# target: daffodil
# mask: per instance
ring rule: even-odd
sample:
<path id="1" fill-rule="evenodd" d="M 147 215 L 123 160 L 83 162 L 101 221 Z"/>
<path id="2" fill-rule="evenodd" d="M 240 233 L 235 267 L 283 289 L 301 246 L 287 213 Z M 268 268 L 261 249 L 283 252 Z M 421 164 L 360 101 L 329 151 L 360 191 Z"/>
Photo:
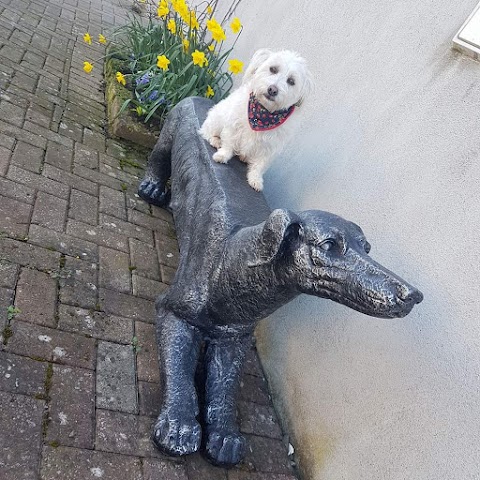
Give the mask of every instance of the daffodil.
<path id="1" fill-rule="evenodd" d="M 208 84 L 207 89 L 205 95 L 206 99 L 207 98 L 213 97 L 215 93 L 211 86 L 209 85 Z"/>
<path id="2" fill-rule="evenodd" d="M 115 75 L 117 82 L 125 86 L 126 84 L 126 80 L 124 76 L 121 72 L 116 72 L 116 75 Z"/>
<path id="3" fill-rule="evenodd" d="M 243 70 L 243 62 L 242 62 L 237 59 L 232 59 L 227 63 L 229 63 L 229 67 L 228 70 L 235 74 L 241 73 Z"/>
<path id="4" fill-rule="evenodd" d="M 93 68 L 93 64 L 87 61 L 84 61 L 83 64 L 83 69 L 86 73 L 90 73 L 91 72 Z"/>
<path id="5" fill-rule="evenodd" d="M 211 43 L 208 47 L 208 48 L 210 52 L 214 52 L 215 48 L 216 47 L 212 44 Z"/>
<path id="6" fill-rule="evenodd" d="M 168 70 L 169 67 L 167 66 L 170 64 L 170 60 L 164 55 L 158 56 L 157 57 L 157 67 L 160 68 L 164 71 Z"/>
<path id="7" fill-rule="evenodd" d="M 198 30 L 199 28 L 199 23 L 195 13 L 192 9 L 189 13 L 189 17 L 186 21 L 186 22 L 192 30 Z"/>
<path id="8" fill-rule="evenodd" d="M 171 1 L 173 9 L 179 14 L 179 15 L 183 17 L 187 15 L 188 13 L 188 7 L 185 1 L 186 0 L 173 0 Z"/>
<path id="9" fill-rule="evenodd" d="M 167 24 L 167 29 L 173 34 L 177 33 L 176 32 L 176 24 L 174 19 L 170 19 Z"/>
<path id="10" fill-rule="evenodd" d="M 213 12 L 213 9 L 210 4 L 209 4 L 206 9 L 207 12 L 210 16 Z"/>
<path id="11" fill-rule="evenodd" d="M 167 5 L 160 4 L 157 9 L 157 16 L 161 18 L 165 18 L 168 14 L 169 13 L 169 9 Z"/>
<path id="12" fill-rule="evenodd" d="M 206 25 L 208 30 L 211 31 L 222 28 L 220 23 L 213 17 L 211 19 L 207 20 Z"/>
<path id="13" fill-rule="evenodd" d="M 88 32 L 84 34 L 83 37 L 84 42 L 85 42 L 90 45 L 92 44 L 92 40 L 90 35 Z"/>
<path id="14" fill-rule="evenodd" d="M 241 22 L 240 22 L 239 18 L 235 17 L 232 22 L 231 21 L 230 27 L 233 33 L 236 34 L 241 30 L 242 26 Z"/>
<path id="15" fill-rule="evenodd" d="M 222 29 L 224 28 L 219 27 L 219 28 L 212 30 L 211 29 L 212 39 L 218 42 L 226 40 L 226 35 L 224 30 Z"/>
<path id="16" fill-rule="evenodd" d="M 192 56 L 193 64 L 196 65 L 200 66 L 202 68 L 208 62 L 205 56 L 205 53 L 201 52 L 202 51 L 195 50 L 192 54 Z"/>
<path id="17" fill-rule="evenodd" d="M 99 43 L 102 44 L 106 44 L 107 42 L 106 38 L 103 34 L 99 34 L 98 39 Z"/>
<path id="18" fill-rule="evenodd" d="M 138 116 L 144 115 L 145 111 L 141 106 L 137 106 L 136 108 L 136 112 Z"/>
<path id="19" fill-rule="evenodd" d="M 182 44 L 183 44 L 183 48 L 185 52 L 189 52 L 188 51 L 190 45 L 190 41 L 187 39 L 183 39 Z"/>

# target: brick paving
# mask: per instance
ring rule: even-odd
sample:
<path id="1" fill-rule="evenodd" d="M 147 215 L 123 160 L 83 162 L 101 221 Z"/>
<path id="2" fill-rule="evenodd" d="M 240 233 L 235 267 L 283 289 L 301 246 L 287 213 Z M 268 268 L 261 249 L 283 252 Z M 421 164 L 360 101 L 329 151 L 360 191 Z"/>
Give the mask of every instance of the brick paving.
<path id="1" fill-rule="evenodd" d="M 100 32 L 108 36 L 114 27 L 123 24 L 131 4 L 125 0 L 0 0 L 0 479 L 9 480 L 125 479 L 130 480 L 294 480 L 282 435 L 255 352 L 251 352 L 240 391 L 239 418 L 250 447 L 244 463 L 229 471 L 211 466 L 198 454 L 179 459 L 163 456 L 150 442 L 151 426 L 158 412 L 161 395 L 154 337 L 154 298 L 172 282 L 178 260 L 178 246 L 170 213 L 147 205 L 136 196 L 137 187 L 146 152 L 108 137 L 104 132 L 105 116 L 102 70 L 103 45 L 86 45 L 81 38 L 87 30 L 95 40 Z M 83 60 L 95 61 L 92 75 L 82 73 Z"/>

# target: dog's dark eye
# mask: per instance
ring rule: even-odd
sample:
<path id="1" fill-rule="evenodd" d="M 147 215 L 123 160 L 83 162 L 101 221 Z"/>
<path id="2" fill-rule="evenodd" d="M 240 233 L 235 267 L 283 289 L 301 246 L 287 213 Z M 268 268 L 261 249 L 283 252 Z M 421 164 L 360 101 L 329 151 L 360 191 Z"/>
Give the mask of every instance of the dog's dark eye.
<path id="1" fill-rule="evenodd" d="M 365 242 L 364 247 L 366 253 L 369 254 L 371 250 L 371 245 L 367 242 Z"/>
<path id="2" fill-rule="evenodd" d="M 273 74 L 277 74 L 278 72 L 278 68 L 274 66 L 270 67 L 270 72 Z"/>
<path id="3" fill-rule="evenodd" d="M 327 240 L 326 240 L 319 245 L 320 249 L 321 249 L 324 251 L 330 251 L 335 245 L 335 241 L 331 239 Z"/>
<path id="4" fill-rule="evenodd" d="M 287 83 L 292 86 L 296 85 L 295 84 L 295 80 L 291 77 L 290 76 L 287 80 Z"/>

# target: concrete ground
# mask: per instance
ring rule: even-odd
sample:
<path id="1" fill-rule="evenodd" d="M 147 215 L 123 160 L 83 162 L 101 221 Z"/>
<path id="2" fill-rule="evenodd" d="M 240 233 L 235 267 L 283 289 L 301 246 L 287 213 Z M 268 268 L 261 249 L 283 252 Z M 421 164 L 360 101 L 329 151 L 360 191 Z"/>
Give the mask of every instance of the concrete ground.
<path id="1" fill-rule="evenodd" d="M 124 23 L 127 8 L 112 0 L 0 0 L 0 333 L 0 479 L 5 480 L 83 480 L 87 479 L 164 480 L 294 480 L 286 450 L 255 351 L 251 352 L 242 384 L 239 407 L 242 430 L 250 442 L 247 457 L 241 466 L 229 471 L 211 466 L 198 454 L 181 459 L 168 458 L 153 448 L 149 438 L 161 396 L 154 338 L 154 297 L 171 282 L 179 258 L 172 216 L 139 200 L 135 192 L 146 154 L 107 137 L 104 132 L 105 108 L 102 86 L 102 59 L 105 47 L 96 42 L 99 32 L 109 36 L 114 26 Z M 95 64 L 90 76 L 82 71 L 84 59 Z M 87 46 L 81 38 L 88 30 L 95 44 Z"/>

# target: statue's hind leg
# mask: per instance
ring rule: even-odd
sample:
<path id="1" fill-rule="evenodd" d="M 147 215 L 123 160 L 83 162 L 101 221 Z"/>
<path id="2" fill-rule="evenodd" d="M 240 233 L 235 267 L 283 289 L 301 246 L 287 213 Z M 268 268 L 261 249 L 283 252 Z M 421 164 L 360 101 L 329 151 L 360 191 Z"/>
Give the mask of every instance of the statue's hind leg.
<path id="1" fill-rule="evenodd" d="M 159 348 L 159 359 L 164 393 L 161 411 L 154 427 L 153 441 L 158 448 L 171 455 L 184 455 L 192 453 L 199 449 L 201 441 L 201 428 L 196 418 L 199 413 L 197 394 L 194 383 L 194 376 L 197 364 L 201 342 L 201 336 L 198 330 L 169 312 L 160 307 L 158 312 L 157 323 L 157 341 Z"/>

